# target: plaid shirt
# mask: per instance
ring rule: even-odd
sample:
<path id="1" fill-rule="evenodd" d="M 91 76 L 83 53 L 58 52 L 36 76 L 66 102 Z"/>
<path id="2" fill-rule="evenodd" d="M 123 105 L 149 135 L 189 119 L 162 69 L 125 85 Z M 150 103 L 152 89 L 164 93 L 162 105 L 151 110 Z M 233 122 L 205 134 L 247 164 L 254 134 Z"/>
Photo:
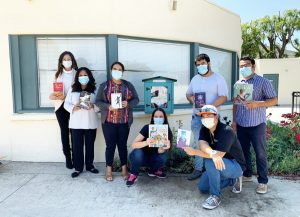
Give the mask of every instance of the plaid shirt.
<path id="1" fill-rule="evenodd" d="M 236 123 L 239 125 L 243 127 L 253 127 L 266 122 L 266 107 L 261 107 L 253 109 L 248 109 L 242 104 L 237 104 L 236 113 Z M 235 83 L 246 83 L 253 84 L 253 100 L 256 101 L 263 101 L 276 97 L 276 93 L 270 81 L 256 74 L 253 74 L 255 75 L 251 78 L 247 80 L 240 80 Z"/>

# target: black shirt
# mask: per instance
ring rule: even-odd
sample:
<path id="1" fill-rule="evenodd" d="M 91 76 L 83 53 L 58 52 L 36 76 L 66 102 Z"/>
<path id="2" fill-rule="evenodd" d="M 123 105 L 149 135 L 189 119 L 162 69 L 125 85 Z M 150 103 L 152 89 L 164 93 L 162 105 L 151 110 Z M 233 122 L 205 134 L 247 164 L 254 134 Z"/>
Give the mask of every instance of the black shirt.
<path id="1" fill-rule="evenodd" d="M 156 147 L 152 147 L 146 146 L 142 148 L 142 149 L 147 156 L 151 155 L 158 152 L 158 148 Z M 143 142 L 144 141 L 146 141 L 149 136 L 149 125 L 150 124 L 146 125 L 140 130 L 140 134 L 144 136 Z M 170 128 L 168 126 L 168 139 L 169 141 L 172 135 Z"/>
<path id="2" fill-rule="evenodd" d="M 218 121 L 218 123 L 213 136 L 210 132 L 206 127 L 202 126 L 200 133 L 199 140 L 203 140 L 207 142 L 212 149 L 215 150 L 222 152 L 226 152 L 226 153 L 223 158 L 232 159 L 234 159 L 239 163 L 243 170 L 245 169 L 245 160 L 241 145 L 234 130 L 229 126 Z"/>

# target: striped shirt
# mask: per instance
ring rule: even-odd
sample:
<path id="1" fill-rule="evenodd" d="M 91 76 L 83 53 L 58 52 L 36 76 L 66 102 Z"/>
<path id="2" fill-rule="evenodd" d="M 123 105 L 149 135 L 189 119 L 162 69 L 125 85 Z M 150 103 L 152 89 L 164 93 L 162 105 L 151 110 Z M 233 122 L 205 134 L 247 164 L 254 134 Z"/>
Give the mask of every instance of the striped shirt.
<path id="1" fill-rule="evenodd" d="M 266 107 L 261 107 L 253 109 L 247 109 L 245 105 L 241 104 L 237 104 L 236 113 L 236 122 L 239 126 L 246 127 L 253 127 L 266 122 Z M 251 78 L 247 80 L 240 80 L 235 83 L 246 83 L 253 84 L 253 100 L 256 101 L 263 101 L 276 97 L 276 93 L 270 81 L 256 74 L 253 74 L 255 75 Z"/>

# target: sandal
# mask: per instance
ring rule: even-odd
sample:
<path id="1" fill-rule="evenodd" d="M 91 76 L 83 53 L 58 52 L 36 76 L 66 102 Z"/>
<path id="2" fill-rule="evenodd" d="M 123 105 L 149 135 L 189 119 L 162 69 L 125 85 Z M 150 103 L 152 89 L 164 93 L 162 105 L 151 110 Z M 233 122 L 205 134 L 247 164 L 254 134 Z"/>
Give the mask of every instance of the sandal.
<path id="1" fill-rule="evenodd" d="M 105 177 L 106 181 L 113 181 L 112 172 L 112 167 L 107 166 L 106 169 L 106 173 Z"/>

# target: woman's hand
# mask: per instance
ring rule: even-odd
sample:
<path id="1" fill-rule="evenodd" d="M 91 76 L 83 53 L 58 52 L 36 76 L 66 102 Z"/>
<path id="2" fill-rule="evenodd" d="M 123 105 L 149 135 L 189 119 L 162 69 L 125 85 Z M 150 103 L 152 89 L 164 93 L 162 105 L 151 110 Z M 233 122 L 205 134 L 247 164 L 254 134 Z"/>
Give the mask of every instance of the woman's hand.
<path id="1" fill-rule="evenodd" d="M 166 140 L 166 139 L 163 141 L 164 145 L 162 148 L 162 149 L 166 150 L 170 149 L 170 140 Z"/>
<path id="2" fill-rule="evenodd" d="M 128 106 L 128 102 L 126 101 L 122 101 L 122 108 L 126 108 Z"/>
<path id="3" fill-rule="evenodd" d="M 154 144 L 154 140 L 151 138 L 147 138 L 146 142 L 149 147 L 153 146 Z"/>
<path id="4" fill-rule="evenodd" d="M 183 147 L 183 149 L 188 155 L 193 156 L 195 155 L 195 149 L 194 149 L 190 147 Z"/>
<path id="5" fill-rule="evenodd" d="M 79 104 L 76 104 L 73 108 L 73 112 L 75 112 L 81 110 L 81 108 Z"/>
<path id="6" fill-rule="evenodd" d="M 118 109 L 112 107 L 112 105 L 109 106 L 109 111 L 117 111 Z"/>

